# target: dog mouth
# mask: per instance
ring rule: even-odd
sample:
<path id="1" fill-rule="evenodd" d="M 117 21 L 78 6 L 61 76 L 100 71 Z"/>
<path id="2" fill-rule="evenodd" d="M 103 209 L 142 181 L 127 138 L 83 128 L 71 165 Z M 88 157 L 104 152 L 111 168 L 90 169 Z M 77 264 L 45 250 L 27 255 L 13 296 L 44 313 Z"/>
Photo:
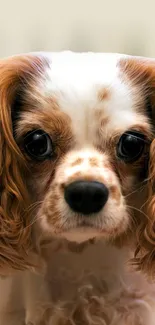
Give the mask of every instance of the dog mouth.
<path id="1" fill-rule="evenodd" d="M 84 223 L 76 227 L 72 228 L 69 229 L 65 231 L 58 235 L 68 240 L 69 241 L 80 243 L 84 242 L 88 240 L 103 236 L 103 231 L 102 231 L 91 225 L 88 225 Z"/>
<path id="2" fill-rule="evenodd" d="M 65 229 L 61 229 L 61 231 L 56 232 L 55 235 L 68 240 L 69 241 L 80 243 L 85 242 L 91 239 L 98 238 L 98 239 L 102 238 L 103 239 L 108 240 L 111 238 L 115 238 L 125 231 L 127 228 L 126 222 L 124 223 L 121 219 L 117 224 L 113 225 L 107 227 L 107 224 L 101 222 L 101 220 L 96 221 L 96 223 L 92 218 L 91 222 L 89 218 L 89 220 L 80 220 L 80 222 L 78 222 L 71 224 Z"/>
<path id="3" fill-rule="evenodd" d="M 100 225 L 92 221 L 90 224 L 90 220 L 79 220 L 81 221 L 74 224 L 70 224 L 67 228 L 62 230 L 61 233 L 60 233 L 57 235 L 67 239 L 69 241 L 77 242 L 79 243 L 92 239 L 101 237 L 105 237 L 109 236 L 108 228 L 107 230 L 106 227 L 101 227 L 101 223 Z"/>
<path id="4" fill-rule="evenodd" d="M 114 212 L 112 215 L 111 210 L 104 212 L 102 210 L 101 213 L 87 215 L 87 216 L 77 213 L 73 213 L 69 211 L 65 211 L 65 214 L 61 214 L 59 219 L 54 223 L 52 221 L 52 216 L 50 220 L 46 218 L 46 215 L 42 214 L 42 217 L 39 216 L 39 221 L 41 228 L 45 229 L 45 233 L 46 233 L 50 236 L 57 238 L 63 238 L 68 240 L 68 241 L 81 243 L 91 239 L 98 238 L 103 238 L 103 240 L 112 240 L 121 235 L 125 231 L 126 231 L 129 225 L 129 220 L 128 215 L 125 210 L 119 218 L 114 218 Z M 115 211 L 116 215 L 119 211 Z"/>

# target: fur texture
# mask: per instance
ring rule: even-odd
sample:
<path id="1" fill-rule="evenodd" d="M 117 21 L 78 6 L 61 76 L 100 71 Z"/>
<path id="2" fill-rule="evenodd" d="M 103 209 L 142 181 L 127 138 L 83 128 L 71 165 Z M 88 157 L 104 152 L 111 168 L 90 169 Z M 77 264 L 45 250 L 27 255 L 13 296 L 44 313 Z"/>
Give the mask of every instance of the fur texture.
<path id="1" fill-rule="evenodd" d="M 155 287 L 143 274 L 154 275 L 155 209 L 154 183 L 155 179 L 155 147 L 154 132 L 155 102 L 155 60 L 116 54 L 80 53 L 63 52 L 61 53 L 40 53 L 13 57 L 0 61 L 0 229 L 0 290 L 5 293 L 0 300 L 0 322 L 4 325 L 58 325 L 100 324 L 107 325 L 155 325 Z M 108 194 L 107 201 L 99 211 L 87 214 L 73 210 L 65 198 L 65 192 L 69 185 L 80 181 L 103 184 Z M 137 145 L 134 157 L 128 157 L 121 144 L 136 138 L 132 145 Z"/>

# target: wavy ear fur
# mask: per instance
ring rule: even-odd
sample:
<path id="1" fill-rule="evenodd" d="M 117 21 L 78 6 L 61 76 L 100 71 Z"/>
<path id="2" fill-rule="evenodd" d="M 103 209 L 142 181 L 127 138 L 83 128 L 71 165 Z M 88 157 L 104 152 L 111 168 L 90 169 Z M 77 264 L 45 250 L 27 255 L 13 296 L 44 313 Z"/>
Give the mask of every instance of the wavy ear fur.
<path id="1" fill-rule="evenodd" d="M 135 259 L 136 264 L 143 270 L 148 274 L 154 277 L 155 275 L 155 139 L 153 139 L 153 140 L 150 147 L 150 156 L 149 160 L 148 177 L 148 199 L 146 203 L 146 210 L 145 208 L 146 217 L 138 230 L 138 235 L 139 243 L 136 254 Z"/>
<path id="2" fill-rule="evenodd" d="M 39 78 L 43 71 L 44 67 L 44 63 L 42 58 L 35 56 L 28 55 L 26 56 L 19 56 L 0 61 L 0 274 L 8 271 L 11 269 L 16 269 L 21 270 L 26 268 L 30 265 L 28 252 L 32 249 L 30 219 L 28 212 L 29 200 L 29 196 L 25 186 L 23 174 L 26 170 L 26 164 L 23 156 L 15 142 L 13 136 L 13 128 L 12 117 L 14 118 L 16 111 L 15 103 L 19 97 L 28 86 L 35 78 Z"/>
<path id="3" fill-rule="evenodd" d="M 155 59 L 135 58 L 132 59 L 126 59 L 121 63 L 123 70 L 138 94 L 143 98 L 145 103 L 146 113 L 149 119 L 152 126 L 152 141 L 150 146 L 148 168 L 148 173 L 146 183 L 148 195 L 146 202 L 142 202 L 142 206 L 144 207 L 144 214 L 139 227 L 137 230 L 137 234 L 138 244 L 134 259 L 133 261 L 138 267 L 146 272 L 150 275 L 155 275 Z"/>

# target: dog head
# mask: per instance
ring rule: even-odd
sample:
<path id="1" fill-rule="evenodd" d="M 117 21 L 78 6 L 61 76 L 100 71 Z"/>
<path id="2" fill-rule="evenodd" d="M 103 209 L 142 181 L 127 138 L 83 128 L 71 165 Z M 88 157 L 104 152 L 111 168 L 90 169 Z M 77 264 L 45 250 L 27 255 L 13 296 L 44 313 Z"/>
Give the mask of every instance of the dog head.
<path id="1" fill-rule="evenodd" d="M 20 269 L 28 265 L 27 255 L 36 239 L 36 234 L 40 233 L 44 236 L 53 236 L 64 237 L 71 241 L 81 242 L 94 237 L 101 237 L 114 242 L 123 241 L 126 237 L 131 236 L 137 244 L 137 256 L 135 261 L 144 268 L 154 251 L 154 179 L 155 145 L 154 141 L 155 69 L 155 61 L 141 58 L 136 58 L 124 55 L 62 52 L 62 53 L 27 55 L 9 58 L 0 62 L 0 138 L 1 142 L 0 165 L 0 213 L 1 217 L 0 238 L 0 264 L 2 268 L 7 266 Z"/>

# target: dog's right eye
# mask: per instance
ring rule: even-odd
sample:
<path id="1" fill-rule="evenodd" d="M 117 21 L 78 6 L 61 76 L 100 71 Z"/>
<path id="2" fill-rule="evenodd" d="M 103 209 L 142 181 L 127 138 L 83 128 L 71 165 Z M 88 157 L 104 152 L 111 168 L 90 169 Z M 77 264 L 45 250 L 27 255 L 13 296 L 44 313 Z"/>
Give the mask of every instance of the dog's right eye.
<path id="1" fill-rule="evenodd" d="M 145 144 L 145 136 L 139 132 L 133 131 L 129 131 L 125 133 L 124 133 L 119 140 L 119 141 L 117 145 L 117 156 L 122 160 L 127 163 L 130 163 L 136 161 L 141 155 L 143 151 Z"/>
<path id="2" fill-rule="evenodd" d="M 34 130 L 27 133 L 24 138 L 24 149 L 27 154 L 32 158 L 36 160 L 40 160 L 40 161 L 51 158 L 53 154 L 53 146 L 52 141 L 49 135 L 42 130 Z"/>

